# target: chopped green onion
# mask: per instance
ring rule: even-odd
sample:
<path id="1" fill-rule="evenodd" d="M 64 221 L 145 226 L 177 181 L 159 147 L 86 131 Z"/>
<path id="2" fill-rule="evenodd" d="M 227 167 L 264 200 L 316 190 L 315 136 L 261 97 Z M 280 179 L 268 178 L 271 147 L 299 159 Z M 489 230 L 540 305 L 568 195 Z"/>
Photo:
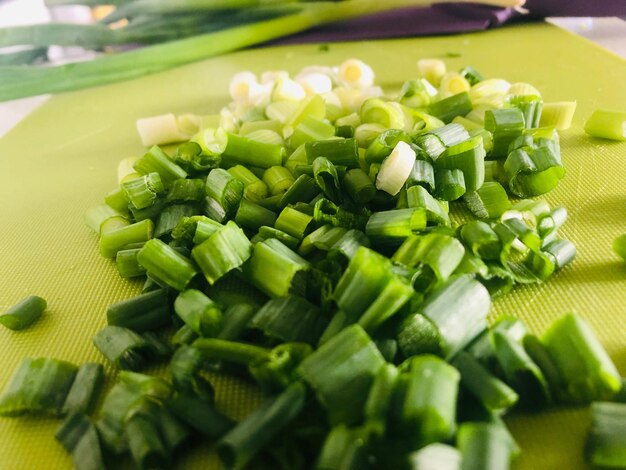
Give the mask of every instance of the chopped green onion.
<path id="1" fill-rule="evenodd" d="M 319 400 L 328 411 L 331 423 L 356 424 L 362 419 L 364 406 L 367 400 L 370 388 L 378 372 L 385 362 L 375 345 L 365 331 L 359 325 L 353 325 L 340 332 L 322 345 L 302 362 L 299 369 L 302 376 L 314 389 Z"/>
<path id="2" fill-rule="evenodd" d="M 178 146 L 173 156 L 174 162 L 180 166 L 186 171 L 191 174 L 199 174 L 212 169 L 218 167 L 221 161 L 221 156 L 213 153 L 207 146 L 211 138 L 216 139 L 217 135 L 220 131 L 205 130 L 194 137 L 189 141 Z M 194 139 L 200 140 L 201 143 L 195 142 Z M 222 135 L 218 136 L 222 138 L 226 138 Z M 173 184 L 177 181 L 176 179 Z"/>
<path id="3" fill-rule="evenodd" d="M 296 125 L 290 139 L 290 144 L 292 148 L 294 148 L 311 141 L 327 140 L 336 135 L 336 130 L 334 126 L 322 119 L 310 115 L 305 117 L 304 117 L 300 123 Z M 349 138 L 353 135 L 346 135 L 345 137 Z M 313 95 L 313 97 L 319 97 L 319 95 Z"/>
<path id="4" fill-rule="evenodd" d="M 477 70 L 470 66 L 464 66 L 458 73 L 465 78 L 472 86 L 484 80 L 484 78 Z"/>
<path id="5" fill-rule="evenodd" d="M 413 108 L 422 108 L 427 106 L 431 103 L 432 96 L 429 89 L 434 89 L 432 85 L 423 79 L 412 79 L 403 83 L 397 100 L 403 105 Z"/>
<path id="6" fill-rule="evenodd" d="M 149 276 L 158 282 L 177 290 L 181 291 L 185 289 L 198 272 L 189 259 L 182 255 L 173 248 L 163 242 L 159 239 L 155 238 L 148 241 L 139 252 L 137 256 L 138 262 L 146 269 Z"/>
<path id="7" fill-rule="evenodd" d="M 450 123 L 455 116 L 464 116 L 472 110 L 473 108 L 469 93 L 465 91 L 462 92 L 429 104 L 428 112 L 432 115 L 446 123 Z"/>
<path id="8" fill-rule="evenodd" d="M 434 198 L 424 187 L 417 185 L 408 188 L 406 192 L 407 196 L 407 206 L 410 208 L 423 208 L 426 213 L 427 222 L 437 225 L 449 226 L 450 224 L 449 210 L 447 201 L 441 201 Z"/>
<path id="9" fill-rule="evenodd" d="M 195 332 L 201 336 L 206 337 L 216 336 L 220 331 L 222 323 L 222 312 L 215 302 L 203 293 L 195 289 L 188 289 L 180 293 L 177 297 L 174 303 L 174 309 L 177 315 Z"/>
<path id="10" fill-rule="evenodd" d="M 342 199 L 342 195 L 336 168 L 326 157 L 318 157 L 312 162 L 314 178 L 317 184 L 328 199 L 336 203 L 341 203 Z"/>
<path id="11" fill-rule="evenodd" d="M 345 190 L 349 197 L 355 202 L 359 204 L 363 204 L 372 200 L 376 193 L 376 189 L 372 181 L 367 174 L 361 168 L 355 168 L 347 171 L 342 183 Z"/>
<path id="12" fill-rule="evenodd" d="M 504 168 L 508 181 L 510 191 L 521 197 L 537 196 L 545 193 L 553 189 L 564 176 L 565 171 L 562 165 L 559 153 L 547 146 L 543 146 L 531 150 L 527 152 L 521 149 L 515 150 L 509 154 L 504 164 Z"/>
<path id="13" fill-rule="evenodd" d="M 243 197 L 252 202 L 256 202 L 267 197 L 269 191 L 266 184 L 247 168 L 241 165 L 236 165 L 228 169 L 228 172 L 237 179 L 243 183 L 244 187 Z"/>
<path id="14" fill-rule="evenodd" d="M 224 227 L 221 223 L 215 221 L 204 216 L 195 216 L 187 220 L 188 225 L 187 228 L 180 226 L 180 231 L 184 230 L 186 234 L 191 235 L 192 239 L 194 245 L 199 245 Z M 176 236 L 177 233 L 175 228 L 172 233 L 173 238 L 180 238 Z M 182 220 L 183 224 L 185 219 Z"/>
<path id="15" fill-rule="evenodd" d="M 211 402 L 214 397 L 214 391 L 211 385 L 200 373 L 206 361 L 204 354 L 199 349 L 184 345 L 177 349 L 170 363 L 170 369 L 172 376 L 172 381 L 175 388 L 179 393 L 189 394 Z"/>
<path id="16" fill-rule="evenodd" d="M 428 160 L 422 160 L 418 158 L 415 162 L 407 180 L 405 183 L 407 190 L 416 185 L 422 186 L 432 193 L 435 188 L 435 177 L 433 165 Z"/>
<path id="17" fill-rule="evenodd" d="M 288 191 L 289 188 L 294 184 L 295 180 L 291 173 L 287 168 L 280 166 L 273 166 L 267 169 L 266 169 L 263 175 L 263 181 L 267 186 L 271 195 L 281 195 Z"/>
<path id="18" fill-rule="evenodd" d="M 118 217 L 124 217 L 123 213 L 107 204 L 104 204 L 92 207 L 85 212 L 84 218 L 86 225 L 99 235 L 100 233 L 102 223 L 111 218 Z M 124 197 L 122 207 L 124 212 L 126 212 L 128 203 Z"/>
<path id="19" fill-rule="evenodd" d="M 490 155 L 498 158 L 506 156 L 508 152 L 509 144 L 522 134 L 525 127 L 524 115 L 518 107 L 508 108 L 489 110 L 485 112 L 485 129 L 491 133 L 493 138 L 493 147 Z"/>
<path id="20" fill-rule="evenodd" d="M 140 265 L 137 258 L 140 248 L 133 249 L 127 249 L 118 251 L 116 255 L 116 265 L 118 272 L 122 278 L 130 278 L 140 276 L 146 274 L 146 269 Z"/>
<path id="21" fill-rule="evenodd" d="M 369 393 L 365 406 L 365 426 L 369 432 L 380 438 L 386 434 L 388 423 L 388 418 L 392 401 L 399 375 L 398 369 L 392 364 L 387 363 L 380 368 L 375 378 Z"/>
<path id="22" fill-rule="evenodd" d="M 26 329 L 40 317 L 47 307 L 47 302 L 42 297 L 32 295 L 26 297 L 16 304 L 0 315 L 0 324 L 12 330 L 19 330 Z"/>
<path id="23" fill-rule="evenodd" d="M 0 398 L 0 416 L 12 417 L 27 414 L 40 414 L 54 416 L 58 416 L 62 414 L 65 401 L 77 373 L 77 367 L 70 363 L 52 358 L 24 358 L 14 373 L 7 387 Z"/>
<path id="24" fill-rule="evenodd" d="M 615 238 L 613 242 L 613 248 L 614 252 L 624 260 L 626 261 L 626 233 Z"/>
<path id="25" fill-rule="evenodd" d="M 72 454 L 72 458 L 75 468 L 88 469 L 96 469 L 100 470 L 105 468 L 105 464 L 98 434 L 96 428 L 89 418 L 82 414 L 74 414 L 69 417 L 57 432 L 56 437 L 66 448 Z"/>
<path id="26" fill-rule="evenodd" d="M 241 229 L 233 221 L 229 221 L 224 227 L 211 235 L 204 241 L 192 249 L 192 257 L 199 267 L 209 283 L 213 284 L 219 279 L 229 272 L 242 266 L 245 261 L 250 257 L 251 251 L 251 244 Z"/>
<path id="27" fill-rule="evenodd" d="M 259 205 L 242 198 L 234 220 L 240 227 L 252 230 L 257 230 L 262 226 L 272 226 L 276 222 L 277 216 L 274 212 Z"/>
<path id="28" fill-rule="evenodd" d="M 404 141 L 399 141 L 388 156 L 382 162 L 380 169 L 376 178 L 376 188 L 380 190 L 384 191 L 393 196 L 397 195 L 404 185 L 411 174 L 416 160 L 416 155 L 414 150 Z"/>
<path id="29" fill-rule="evenodd" d="M 571 125 L 576 108 L 576 101 L 572 102 L 560 102 L 544 103 L 539 125 L 540 127 L 552 126 L 557 130 L 567 130 Z"/>
<path id="30" fill-rule="evenodd" d="M 466 185 L 463 171 L 460 169 L 442 169 L 437 171 L 435 177 L 436 187 L 436 191 L 435 193 L 436 197 L 445 201 L 453 201 L 459 199 L 466 191 Z"/>
<path id="31" fill-rule="evenodd" d="M 411 143 L 411 138 L 405 131 L 398 129 L 388 129 L 377 136 L 368 147 L 365 153 L 365 161 L 368 163 L 382 163 L 387 156 L 390 155 L 393 150 L 400 141 L 407 143 Z"/>
<path id="32" fill-rule="evenodd" d="M 513 448 L 511 439 L 503 425 L 491 423 L 469 422 L 460 425 L 457 436 L 457 445 L 462 454 L 462 466 L 463 470 L 502 470 L 510 468 L 510 461 L 512 460 Z"/>
<path id="33" fill-rule="evenodd" d="M 229 133 L 226 147 L 223 154 L 223 157 L 233 161 L 233 163 L 262 168 L 269 168 L 273 166 L 280 166 L 286 154 L 284 147 L 281 145 L 266 143 L 257 141 L 245 136 Z"/>
<path id="34" fill-rule="evenodd" d="M 237 342 L 213 338 L 200 338 L 195 340 L 192 346 L 200 350 L 206 359 L 219 360 L 225 361 L 246 366 L 257 361 L 261 361 L 267 358 L 270 350 L 266 348 L 246 343 Z"/>
<path id="35" fill-rule="evenodd" d="M 556 321 L 545 331 L 542 340 L 560 372 L 564 384 L 560 398 L 569 402 L 578 403 L 587 403 L 600 400 L 608 400 L 619 391 L 622 385 L 620 376 L 609 356 L 585 321 L 579 316 L 572 314 L 567 314 Z"/>
<path id="36" fill-rule="evenodd" d="M 169 190 L 166 196 L 166 201 L 169 203 L 174 203 L 197 202 L 201 201 L 205 195 L 205 188 L 204 190 L 205 183 L 200 179 L 178 179 L 173 181 L 172 185 Z"/>
<path id="37" fill-rule="evenodd" d="M 475 191 L 483 185 L 484 179 L 484 163 L 485 151 L 480 137 L 476 136 L 457 144 L 448 147 L 443 154 L 438 157 L 434 162 L 435 169 L 436 173 L 443 169 L 447 169 L 452 170 L 457 169 L 463 172 L 464 182 L 466 191 Z"/>
<path id="38" fill-rule="evenodd" d="M 504 188 L 498 182 L 485 182 L 481 187 L 474 191 L 464 193 L 463 200 L 473 215 L 479 218 L 485 218 L 492 219 L 500 217 L 502 214 L 511 208 L 511 204 Z"/>
<path id="39" fill-rule="evenodd" d="M 332 139 L 323 141 L 307 142 L 305 145 L 305 149 L 308 163 L 312 163 L 317 157 L 325 157 L 336 166 L 345 166 L 348 168 L 359 168 L 359 157 L 357 143 L 355 139 Z"/>
<path id="40" fill-rule="evenodd" d="M 290 207 L 285 207 L 281 212 L 275 222 L 275 228 L 284 232 L 298 239 L 301 239 L 309 233 L 313 225 L 313 217 Z"/>
<path id="41" fill-rule="evenodd" d="M 543 106 L 543 102 L 540 96 L 529 94 L 523 95 L 512 95 L 509 99 L 509 104 L 521 110 L 524 117 L 525 128 L 529 129 L 539 127 L 541 113 Z"/>
<path id="42" fill-rule="evenodd" d="M 449 445 L 438 443 L 432 443 L 417 451 L 410 453 L 408 457 L 412 470 L 427 470 L 431 469 L 444 470 L 461 470 L 461 454 L 457 449 Z"/>
<path id="43" fill-rule="evenodd" d="M 298 202 L 309 202 L 320 193 L 320 189 L 316 182 L 311 176 L 302 173 L 295 181 L 280 199 L 279 207 L 283 209 L 290 204 L 294 204 Z"/>
<path id="44" fill-rule="evenodd" d="M 137 412 L 131 415 L 125 424 L 125 434 L 132 457 L 138 468 L 152 468 L 163 465 L 168 466 L 169 462 L 169 454 L 161 437 L 159 431 L 155 417 L 150 413 Z"/>
<path id="45" fill-rule="evenodd" d="M 233 341 L 241 338 L 247 330 L 250 322 L 257 312 L 256 307 L 247 303 L 238 303 L 228 308 L 224 313 L 222 330 L 218 334 L 219 339 L 229 340 Z"/>
<path id="46" fill-rule="evenodd" d="M 86 363 L 79 366 L 76 376 L 67 396 L 64 403 L 62 413 L 65 415 L 70 415 L 83 413 L 87 413 L 91 410 L 103 384 L 104 380 L 104 373 L 102 365 L 97 363 Z"/>
<path id="47" fill-rule="evenodd" d="M 594 468 L 624 468 L 626 460 L 626 443 L 624 439 L 626 435 L 626 404 L 599 401 L 591 404 L 591 414 L 592 420 L 591 427 L 588 434 L 585 451 L 587 461 L 592 464 Z"/>
<path id="48" fill-rule="evenodd" d="M 409 282 L 399 277 L 391 277 L 388 282 L 374 301 L 358 320 L 358 324 L 367 332 L 371 334 L 382 324 L 401 309 L 411 298 L 414 294 L 414 290 Z"/>
<path id="49" fill-rule="evenodd" d="M 193 395 L 177 394 L 166 400 L 166 407 L 179 419 L 211 440 L 216 440 L 232 429 L 235 424 L 231 419 L 220 412 L 213 403 Z"/>
<path id="50" fill-rule="evenodd" d="M 363 428 L 350 428 L 342 424 L 331 428 L 327 435 L 322 448 L 315 468 L 318 470 L 336 470 L 346 468 L 362 468 L 368 464 L 368 457 L 366 443 L 367 439 Z"/>
<path id="51" fill-rule="evenodd" d="M 567 240 L 554 240 L 543 247 L 542 250 L 553 258 L 556 270 L 562 269 L 563 267 L 572 262 L 576 255 L 576 249 L 574 244 Z"/>
<path id="52" fill-rule="evenodd" d="M 107 321 L 109 325 L 119 326 L 139 332 L 153 330 L 170 324 L 170 310 L 167 292 L 165 289 L 160 289 L 112 304 L 107 309 Z"/>
<path id="53" fill-rule="evenodd" d="M 152 354 L 152 349 L 149 343 L 143 338 L 132 330 L 117 326 L 107 326 L 96 334 L 93 339 L 93 343 L 102 354 L 117 367 L 122 369 L 135 370 L 141 369 Z"/>
<path id="54" fill-rule="evenodd" d="M 251 458 L 283 428 L 297 417 L 305 405 L 306 389 L 302 383 L 294 383 L 278 396 L 266 399 L 259 407 L 225 435 L 220 440 L 217 447 L 218 454 L 226 468 L 244 468 Z"/>
<path id="55" fill-rule="evenodd" d="M 596 109 L 588 119 L 585 124 L 585 132 L 591 136 L 620 141 L 626 140 L 626 112 L 614 111 L 603 109 Z"/>
<path id="56" fill-rule="evenodd" d="M 251 242 L 255 244 L 262 241 L 273 238 L 278 240 L 282 243 L 289 248 L 294 251 L 298 250 L 298 246 L 300 243 L 299 239 L 283 231 L 277 229 L 273 227 L 265 226 L 259 227 L 259 232 L 252 238 Z"/>
<path id="57" fill-rule="evenodd" d="M 116 256 L 117 252 L 132 244 L 146 242 L 152 238 L 154 229 L 154 225 L 151 219 L 147 219 L 129 225 L 127 222 L 122 226 L 114 226 L 109 230 L 108 226 L 110 222 L 115 222 L 114 219 L 109 219 L 103 224 L 100 242 L 100 252 L 102 256 L 112 258 Z"/>
<path id="58" fill-rule="evenodd" d="M 279 392 L 285 389 L 290 385 L 300 379 L 297 369 L 301 362 L 312 353 L 313 349 L 311 345 L 305 343 L 293 342 L 289 342 L 280 344 L 271 350 L 265 358 L 253 361 L 247 366 L 250 373 L 265 392 Z"/>
<path id="59" fill-rule="evenodd" d="M 211 171 L 207 177 L 205 187 L 207 196 L 217 202 L 224 210 L 227 217 L 229 217 L 235 213 L 243 196 L 244 188 L 244 184 L 224 169 L 216 168 Z"/>
<path id="60" fill-rule="evenodd" d="M 321 198 L 314 204 L 314 219 L 319 224 L 330 224 L 337 227 L 342 227 L 350 229 L 356 229 L 363 230 L 369 217 L 369 211 L 366 209 L 362 209 L 357 212 L 353 212 L 344 208 L 343 206 L 338 206 L 325 198 Z"/>
<path id="61" fill-rule="evenodd" d="M 375 212 L 369 219 L 365 228 L 365 233 L 374 245 L 386 246 L 387 245 L 399 245 L 405 238 L 422 230 L 426 227 L 427 222 L 425 209 L 420 206 L 415 208 L 399 209 L 387 211 Z"/>
<path id="62" fill-rule="evenodd" d="M 438 328 L 430 319 L 418 313 L 414 313 L 408 317 L 401 323 L 397 336 L 398 346 L 404 357 L 409 357 L 427 353 L 441 355 L 443 351 L 444 343 Z"/>
<path id="63" fill-rule="evenodd" d="M 164 186 L 169 187 L 175 179 L 182 179 L 187 177 L 187 172 L 175 163 L 172 160 L 162 149 L 157 146 L 153 146 L 148 152 L 134 163 L 134 169 L 139 173 L 143 175 L 147 175 L 154 172 L 158 173 L 162 181 Z"/>

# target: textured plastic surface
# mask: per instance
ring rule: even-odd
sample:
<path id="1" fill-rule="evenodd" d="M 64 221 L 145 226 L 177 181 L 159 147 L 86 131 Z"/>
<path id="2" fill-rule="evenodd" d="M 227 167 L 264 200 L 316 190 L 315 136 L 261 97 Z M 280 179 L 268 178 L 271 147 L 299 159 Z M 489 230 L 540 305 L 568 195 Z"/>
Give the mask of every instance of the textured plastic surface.
<path id="1" fill-rule="evenodd" d="M 590 322 L 622 373 L 626 375 L 626 266 L 611 250 L 612 239 L 626 231 L 626 144 L 591 139 L 581 131 L 584 121 L 596 107 L 626 109 L 626 62 L 570 34 L 547 25 L 526 25 L 467 35 L 402 40 L 331 44 L 328 51 L 321 51 L 316 44 L 251 50 L 213 59 L 133 81 L 54 97 L 0 141 L 0 312 L 30 293 L 48 300 L 48 310 L 32 328 L 18 333 L 0 327 L 0 389 L 4 388 L 22 356 L 52 356 L 75 362 L 104 361 L 90 342 L 95 332 L 105 325 L 105 308 L 109 303 L 134 295 L 140 284 L 119 279 L 113 263 L 98 256 L 96 236 L 82 223 L 85 209 L 102 202 L 104 194 L 115 187 L 117 161 L 143 151 L 134 127 L 136 118 L 169 112 L 216 113 L 227 101 L 227 83 L 234 72 L 245 70 L 287 69 L 294 72 L 309 64 L 337 64 L 349 57 L 359 57 L 373 66 L 379 82 L 388 90 L 397 90 L 404 80 L 415 76 L 417 58 L 442 57 L 453 71 L 469 63 L 486 76 L 529 82 L 541 89 L 547 101 L 579 100 L 573 128 L 562 133 L 563 158 L 568 175 L 547 198 L 552 205 L 565 204 L 571 214 L 561 234 L 575 243 L 579 253 L 575 262 L 543 285 L 520 287 L 494 305 L 493 316 L 504 313 L 520 315 L 536 333 L 567 310 L 578 312 Z M 507 419 L 523 450 L 519 469 L 584 469 L 582 453 L 584 435 L 589 422 L 589 410 L 566 408 Z M 71 468 L 71 460 L 53 438 L 58 421 L 30 418 L 16 419 L 0 418 L 0 469 Z M 218 384 L 218 401 L 230 416 L 240 417 L 250 411 L 258 398 L 251 387 L 221 379 Z M 200 448 L 181 461 L 181 467 L 206 468 L 208 452 Z"/>

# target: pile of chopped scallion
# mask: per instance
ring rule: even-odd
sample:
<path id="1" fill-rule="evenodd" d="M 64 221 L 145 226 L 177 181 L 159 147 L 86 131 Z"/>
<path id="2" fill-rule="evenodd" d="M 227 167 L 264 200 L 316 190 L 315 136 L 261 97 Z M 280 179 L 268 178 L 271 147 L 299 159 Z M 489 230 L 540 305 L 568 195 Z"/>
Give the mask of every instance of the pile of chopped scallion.
<path id="1" fill-rule="evenodd" d="M 186 444 L 213 445 L 226 468 L 407 469 L 506 470 L 520 451 L 501 418 L 514 407 L 536 410 L 560 403 L 595 404 L 587 455 L 593 464 L 626 469 L 625 403 L 608 403 L 615 398 L 625 402 L 621 376 L 583 318 L 567 313 L 537 337 L 518 318 L 508 316 L 486 323 L 492 297 L 503 295 L 518 284 L 543 282 L 574 259 L 575 247 L 557 234 L 567 215 L 565 207 L 551 207 L 538 197 L 554 188 L 565 174 L 556 129 L 570 126 L 572 103 L 544 103 L 538 90 L 529 84 L 484 78 L 471 67 L 448 73 L 442 61 L 420 60 L 420 78 L 407 81 L 395 97 L 388 97 L 375 85 L 372 68 L 353 58 L 336 67 L 307 67 L 292 79 L 286 72 L 238 73 L 230 84 L 231 104 L 214 117 L 163 115 L 137 122 L 147 154 L 121 162 L 118 187 L 105 196 L 105 203 L 88 211 L 85 221 L 99 236 L 100 254 L 114 260 L 122 278 L 146 278 L 142 295 L 107 307 L 107 326 L 95 335 L 94 346 L 121 371 L 97 414 L 88 415 L 102 379 L 101 365 L 76 366 L 50 358 L 25 359 L 0 402 L 0 414 L 45 413 L 66 418 L 56 435 L 80 469 L 98 469 L 128 453 L 139 468 L 166 468 Z M 213 388 L 205 373 L 211 369 L 255 382 L 267 397 L 256 410 L 238 423 L 216 407 Z M 170 363 L 167 379 L 137 372 L 157 362 Z M 180 142 L 170 154 L 157 145 Z"/>

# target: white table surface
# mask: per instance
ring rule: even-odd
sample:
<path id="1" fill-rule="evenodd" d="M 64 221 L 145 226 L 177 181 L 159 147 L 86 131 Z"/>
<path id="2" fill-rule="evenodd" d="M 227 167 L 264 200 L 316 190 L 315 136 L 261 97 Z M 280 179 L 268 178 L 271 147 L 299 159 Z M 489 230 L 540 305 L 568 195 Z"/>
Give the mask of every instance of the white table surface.
<path id="1" fill-rule="evenodd" d="M 613 17 L 599 18 L 548 18 L 549 22 L 563 28 L 574 32 L 621 56 L 626 58 L 626 22 L 622 19 Z M 0 27 L 15 25 L 48 22 L 62 17 L 64 21 L 86 22 L 89 18 L 89 11 L 84 8 L 68 7 L 56 11 L 53 15 L 45 6 L 43 0 L 0 0 Z M 32 97 L 0 103 L 0 139 L 19 122 L 48 99 L 49 95 Z M 71 50 L 69 52 L 75 54 L 81 51 Z M 67 49 L 61 52 L 68 52 Z"/>

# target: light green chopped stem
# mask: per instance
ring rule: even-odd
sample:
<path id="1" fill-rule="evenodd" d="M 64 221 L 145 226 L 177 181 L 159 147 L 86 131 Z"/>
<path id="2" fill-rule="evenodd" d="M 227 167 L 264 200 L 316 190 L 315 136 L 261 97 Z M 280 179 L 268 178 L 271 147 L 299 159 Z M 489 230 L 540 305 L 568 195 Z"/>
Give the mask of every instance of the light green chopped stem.
<path id="1" fill-rule="evenodd" d="M 614 140 L 622 141 L 626 140 L 626 112 L 622 111 L 614 111 L 603 109 L 596 109 L 588 119 L 585 124 L 585 132 L 591 136 Z"/>
<path id="2" fill-rule="evenodd" d="M 138 261 L 147 271 L 150 276 L 172 288 L 181 291 L 185 289 L 197 273 L 196 269 L 189 259 L 182 255 L 173 248 L 158 239 L 150 239 L 141 249 L 136 257 Z"/>
<path id="3" fill-rule="evenodd" d="M 222 323 L 222 314 L 221 310 L 216 303 L 202 292 L 195 289 L 189 289 L 180 293 L 177 297 L 174 303 L 174 309 L 177 315 L 195 332 L 201 336 L 206 337 L 216 336 L 220 331 Z"/>
<path id="4" fill-rule="evenodd" d="M 38 319 L 47 308 L 47 304 L 46 300 L 38 296 L 32 295 L 26 297 L 0 315 L 0 324 L 12 330 L 21 330 L 27 328 Z"/>

